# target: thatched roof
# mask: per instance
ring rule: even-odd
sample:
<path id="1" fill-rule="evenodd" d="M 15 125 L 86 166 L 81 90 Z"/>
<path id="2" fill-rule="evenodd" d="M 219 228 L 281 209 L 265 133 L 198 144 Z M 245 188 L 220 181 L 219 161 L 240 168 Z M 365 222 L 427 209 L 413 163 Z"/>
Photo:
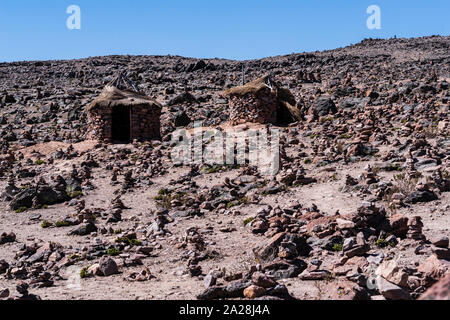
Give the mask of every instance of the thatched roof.
<path id="1" fill-rule="evenodd" d="M 248 83 L 242 86 L 236 87 L 226 91 L 224 94 L 226 96 L 244 96 L 251 93 L 255 94 L 260 91 L 267 88 L 271 90 L 271 92 L 277 96 L 279 107 L 279 112 L 284 113 L 287 108 L 288 113 L 292 116 L 293 120 L 300 120 L 301 116 L 300 112 L 297 106 L 296 100 L 294 96 L 289 89 L 283 88 L 277 83 L 271 79 L 270 75 L 267 75 L 258 79 Z"/>
<path id="2" fill-rule="evenodd" d="M 250 93 L 256 93 L 266 88 L 272 87 L 272 89 L 277 89 L 272 86 L 276 85 L 276 84 L 272 82 L 271 77 L 267 75 L 263 77 L 248 83 L 242 86 L 236 87 L 228 90 L 223 94 L 226 96 L 243 96 Z"/>
<path id="3" fill-rule="evenodd" d="M 96 111 L 94 110 L 99 109 L 112 108 L 116 106 L 137 106 L 148 105 L 149 108 L 157 108 L 161 109 L 162 107 L 159 103 L 144 95 L 130 90 L 121 90 L 111 85 L 107 85 L 103 90 L 99 96 L 87 106 L 86 111 L 89 112 Z"/>

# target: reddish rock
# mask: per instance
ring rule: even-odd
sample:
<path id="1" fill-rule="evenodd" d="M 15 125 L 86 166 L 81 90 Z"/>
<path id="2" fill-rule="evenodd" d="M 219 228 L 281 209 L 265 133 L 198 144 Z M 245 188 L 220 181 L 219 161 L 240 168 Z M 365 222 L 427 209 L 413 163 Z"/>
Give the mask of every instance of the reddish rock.
<path id="1" fill-rule="evenodd" d="M 347 280 L 339 280 L 339 281 L 328 284 L 326 288 L 327 298 L 333 300 L 371 300 L 366 290 L 355 283 Z"/>
<path id="2" fill-rule="evenodd" d="M 392 261 L 384 261 L 377 269 L 375 273 L 377 275 L 382 276 L 382 277 L 390 282 L 395 284 L 401 287 L 407 287 L 408 279 L 408 274 L 401 269 L 395 261 L 391 260 Z"/>
<path id="3" fill-rule="evenodd" d="M 248 299 L 254 299 L 260 297 L 261 297 L 266 293 L 266 289 L 262 287 L 259 287 L 255 285 L 251 285 L 244 290 L 244 297 Z"/>
<path id="4" fill-rule="evenodd" d="M 270 288 L 275 286 L 276 285 L 276 281 L 271 277 L 268 276 L 263 273 L 259 272 L 255 272 L 252 276 L 252 283 L 257 286 L 265 288 Z"/>
<path id="5" fill-rule="evenodd" d="M 277 257 L 278 252 L 278 248 L 281 243 L 282 242 L 285 235 L 285 233 L 278 233 L 261 245 L 253 249 L 254 254 L 256 258 L 260 260 L 262 262 L 269 262 L 273 260 Z"/>
<path id="6" fill-rule="evenodd" d="M 450 300 L 450 272 L 446 277 L 437 283 L 424 293 L 419 299 L 420 300 Z"/>
<path id="7" fill-rule="evenodd" d="M 409 228 L 408 227 L 408 218 L 401 214 L 396 214 L 389 218 L 389 220 L 390 226 L 394 235 L 401 238 L 405 238 L 407 234 Z"/>
<path id="8" fill-rule="evenodd" d="M 425 277 L 427 277 L 435 279 L 439 279 L 444 275 L 450 270 L 450 262 L 449 262 L 445 260 L 440 260 L 434 255 L 433 255 L 428 258 L 418 267 L 418 271 L 422 273 Z"/>

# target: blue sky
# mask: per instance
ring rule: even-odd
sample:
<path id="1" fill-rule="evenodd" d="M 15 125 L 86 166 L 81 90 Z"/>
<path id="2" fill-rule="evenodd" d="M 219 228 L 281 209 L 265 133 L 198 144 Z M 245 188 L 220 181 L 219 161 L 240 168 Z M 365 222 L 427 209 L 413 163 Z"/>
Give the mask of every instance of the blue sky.
<path id="1" fill-rule="evenodd" d="M 250 59 L 299 52 L 332 49 L 358 42 L 365 38 L 413 37 L 439 34 L 450 35 L 450 0 L 444 0 L 295 0 L 229 0 L 225 1 L 209 0 L 17 0 L 0 0 L 0 61 L 67 59 L 116 54 L 163 55 L 168 54 L 204 58 Z M 66 10 L 69 5 L 78 5 L 81 9 L 81 30 L 69 30 L 66 26 L 67 15 Z M 366 12 L 367 7 L 374 4 L 381 8 L 381 30 L 369 30 L 366 26 L 366 21 L 369 16 Z"/>

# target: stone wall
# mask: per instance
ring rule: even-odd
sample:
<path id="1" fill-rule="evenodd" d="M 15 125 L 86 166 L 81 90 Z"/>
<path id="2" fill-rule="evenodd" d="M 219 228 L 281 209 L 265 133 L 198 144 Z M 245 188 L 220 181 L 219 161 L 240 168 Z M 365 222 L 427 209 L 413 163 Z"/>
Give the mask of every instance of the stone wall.
<path id="1" fill-rule="evenodd" d="M 137 139 L 141 141 L 145 140 L 160 139 L 161 135 L 160 130 L 160 126 L 161 110 L 158 108 L 153 108 L 146 106 L 131 106 L 131 134 L 132 132 L 131 140 Z"/>
<path id="2" fill-rule="evenodd" d="M 231 110 L 230 111 L 230 120 L 233 124 L 237 124 L 246 122 L 259 123 L 264 124 L 277 122 L 277 114 L 278 104 L 276 95 L 268 89 L 261 90 L 256 93 L 248 93 L 242 96 L 238 95 L 229 96 Z"/>
<path id="3" fill-rule="evenodd" d="M 110 111 L 104 110 L 99 110 L 95 113 L 88 113 L 88 117 L 89 121 L 87 138 L 92 139 L 104 141 L 108 143 L 112 142 L 112 116 Z"/>
<path id="4" fill-rule="evenodd" d="M 131 135 L 130 140 L 146 141 L 156 139 L 160 139 L 161 136 L 160 131 L 160 124 L 161 110 L 148 105 L 136 105 L 128 107 L 131 109 L 131 120 L 130 124 L 131 128 Z M 88 113 L 89 123 L 89 127 L 87 137 L 89 139 L 97 139 L 108 143 L 112 143 L 112 125 L 112 108 L 104 108 L 102 109 L 96 109 L 96 113 Z"/>

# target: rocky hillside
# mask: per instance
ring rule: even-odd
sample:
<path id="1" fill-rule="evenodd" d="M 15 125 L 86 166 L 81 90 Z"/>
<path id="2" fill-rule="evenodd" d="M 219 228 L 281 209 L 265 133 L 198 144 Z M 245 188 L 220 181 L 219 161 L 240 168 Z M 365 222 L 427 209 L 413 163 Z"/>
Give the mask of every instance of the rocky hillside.
<path id="1" fill-rule="evenodd" d="M 449 87 L 450 79 L 450 37 L 433 36 L 413 39 L 365 40 L 358 44 L 330 51 L 296 54 L 242 62 L 219 59 L 202 60 L 171 56 L 109 56 L 67 61 L 48 61 L 1 63 L 0 68 L 0 298 L 23 299 L 256 299 L 412 299 L 445 296 L 445 285 L 438 284 L 423 296 L 426 291 L 449 273 L 450 187 Z M 202 120 L 205 127 L 225 125 L 229 118 L 229 102 L 223 95 L 223 91 L 241 84 L 243 64 L 247 82 L 268 74 L 295 96 L 301 120 L 281 127 L 281 169 L 275 178 L 262 177 L 253 166 L 174 166 L 170 160 L 171 134 L 177 127 L 192 128 L 194 121 Z M 161 141 L 116 146 L 86 139 L 87 118 L 84 109 L 119 72 L 125 72 L 141 91 L 163 104 Z"/>

